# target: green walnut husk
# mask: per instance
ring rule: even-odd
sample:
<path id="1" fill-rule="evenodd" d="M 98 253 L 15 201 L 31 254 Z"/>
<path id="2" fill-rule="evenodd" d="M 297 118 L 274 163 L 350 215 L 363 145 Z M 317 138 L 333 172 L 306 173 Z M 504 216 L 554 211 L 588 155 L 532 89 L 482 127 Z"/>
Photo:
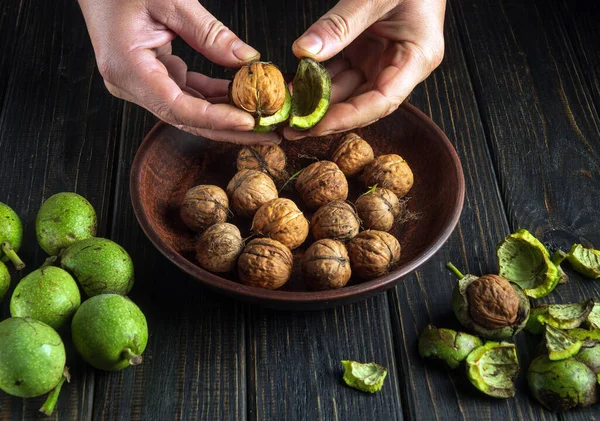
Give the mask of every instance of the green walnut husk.
<path id="1" fill-rule="evenodd" d="M 538 321 L 543 324 L 547 324 L 553 327 L 561 329 L 573 329 L 581 326 L 591 312 L 595 304 L 594 300 L 592 299 L 580 303 L 558 304 L 546 305 L 546 311 L 537 315 Z"/>
<path id="2" fill-rule="evenodd" d="M 600 342 L 600 331 L 583 329 L 584 328 L 577 328 L 569 330 L 569 335 L 574 338 L 583 341 L 596 341 Z"/>
<path id="3" fill-rule="evenodd" d="M 486 344 L 477 348 L 469 354 L 466 360 L 467 374 L 470 381 L 477 389 L 490 396 L 500 398 L 507 398 L 515 396 L 515 380 L 519 371 L 519 365 L 515 345 L 507 342 L 487 342 Z"/>
<path id="4" fill-rule="evenodd" d="M 476 348 L 484 344 L 478 337 L 465 333 L 443 328 L 437 328 L 432 325 L 428 325 L 423 331 L 420 336 L 418 346 L 420 357 L 442 361 L 453 369 L 458 367 L 461 362 L 465 360 L 470 353 Z"/>
<path id="5" fill-rule="evenodd" d="M 387 374 L 387 369 L 375 363 L 360 363 L 355 361 L 345 360 L 341 361 L 344 371 L 343 378 L 346 384 L 349 386 L 365 392 L 374 393 L 380 391 L 382 387 Z"/>
<path id="6" fill-rule="evenodd" d="M 463 326 L 469 330 L 487 339 L 505 339 L 513 336 L 523 329 L 527 322 L 529 316 L 530 304 L 528 299 L 520 288 L 516 284 L 509 283 L 517 297 L 518 302 L 518 306 L 515 319 L 509 324 L 495 328 L 491 328 L 483 325 L 474 320 L 472 310 L 469 302 L 468 289 L 471 284 L 480 278 L 473 275 L 467 275 L 459 279 L 453 291 L 452 302 L 455 315 Z M 493 296 L 493 303 L 494 307 L 500 307 L 505 303 L 502 296 Z M 459 278 L 463 275 L 450 264 L 447 265 Z"/>
<path id="7" fill-rule="evenodd" d="M 550 325 L 545 325 L 545 345 L 548 352 L 549 359 L 554 361 L 568 358 L 577 354 L 580 350 L 583 344 L 583 342 L 572 337 L 567 333 L 562 330 L 555 328 Z"/>
<path id="8" fill-rule="evenodd" d="M 600 250 L 593 249 L 584 247 L 580 244 L 574 244 L 566 256 L 566 258 L 571 265 L 576 271 L 589 278 L 596 279 L 600 278 Z"/>
<path id="9" fill-rule="evenodd" d="M 527 375 L 528 384 L 532 394 L 543 406 L 554 411 L 566 411 L 573 408 L 593 405 L 597 400 L 597 375 L 587 366 L 573 357 L 556 361 L 551 361 L 547 355 L 541 355 L 534 359 L 530 364 Z"/>
<path id="10" fill-rule="evenodd" d="M 596 330 L 600 331 L 600 303 L 596 302 L 594 305 L 592 310 L 588 315 L 584 323 L 588 329 L 592 330 Z"/>
<path id="11" fill-rule="evenodd" d="M 575 355 L 575 359 L 584 364 L 597 375 L 600 374 L 600 341 L 596 340 L 585 340 L 587 341 L 582 341 L 582 345 L 579 352 Z"/>
<path id="12" fill-rule="evenodd" d="M 289 124 L 292 128 L 299 130 L 306 130 L 316 125 L 324 116 L 329 106 L 331 93 L 331 80 L 328 72 L 320 63 L 308 58 L 303 58 L 300 62 L 295 76 L 292 83 L 293 87 L 292 102 Z"/>
<path id="13" fill-rule="evenodd" d="M 540 305 L 530 309 L 530 314 L 526 325 L 524 329 L 529 332 L 533 334 L 539 335 L 544 333 L 544 324 L 538 320 L 538 316 L 543 314 L 547 312 L 548 304 L 543 304 L 545 305 Z"/>
<path id="14" fill-rule="evenodd" d="M 281 109 L 274 114 L 269 116 L 262 116 L 256 120 L 255 132 L 264 133 L 270 132 L 276 129 L 288 120 L 291 111 L 292 105 L 292 100 L 289 91 L 286 86 L 285 91 L 285 99 L 284 104 Z"/>
<path id="15" fill-rule="evenodd" d="M 548 251 L 544 245 L 526 230 L 522 229 L 506 237 L 497 249 L 500 269 L 499 274 L 521 287 L 526 295 L 533 298 L 542 298 L 551 292 L 562 278 L 563 274 L 551 259 Z"/>

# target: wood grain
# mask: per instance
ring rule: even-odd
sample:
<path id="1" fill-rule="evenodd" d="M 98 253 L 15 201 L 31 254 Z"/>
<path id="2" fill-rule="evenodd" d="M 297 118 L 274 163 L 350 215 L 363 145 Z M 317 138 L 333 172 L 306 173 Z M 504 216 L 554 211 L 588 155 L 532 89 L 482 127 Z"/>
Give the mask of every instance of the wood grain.
<path id="1" fill-rule="evenodd" d="M 2 51 L 9 53 L 10 75 L 3 74 L 0 80 L 7 81 L 0 89 L 6 89 L 3 108 L 0 117 L 0 178 L 5 181 L 0 184 L 0 199 L 15 209 L 24 222 L 24 244 L 21 255 L 28 267 L 20 274 L 14 274 L 13 283 L 40 265 L 46 256 L 36 243 L 34 222 L 37 211 L 43 200 L 55 193 L 63 191 L 75 191 L 87 197 L 98 213 L 100 234 L 104 233 L 110 212 L 110 193 L 114 154 L 120 125 L 121 104 L 105 94 L 105 88 L 97 73 L 93 53 L 77 3 L 63 1 L 51 2 L 12 2 L 3 12 L 16 8 L 18 12 L 13 21 L 2 19 L 2 29 L 15 44 Z M 93 391 L 93 371 L 78 358 L 67 340 L 68 364 L 71 368 L 72 382 L 64 387 L 53 419 L 88 419 L 91 412 L 91 398 Z M 0 393 L 0 420 L 20 420 L 39 419 L 38 410 L 44 398 L 22 400 Z M 2 303 L 3 316 L 8 316 L 9 299 Z M 11 34 L 18 22 L 19 33 Z M 2 64 L 0 71 L 5 72 L 7 67 Z M 3 53 L 0 63 L 7 58 Z M 62 337 L 69 339 L 67 331 Z"/>

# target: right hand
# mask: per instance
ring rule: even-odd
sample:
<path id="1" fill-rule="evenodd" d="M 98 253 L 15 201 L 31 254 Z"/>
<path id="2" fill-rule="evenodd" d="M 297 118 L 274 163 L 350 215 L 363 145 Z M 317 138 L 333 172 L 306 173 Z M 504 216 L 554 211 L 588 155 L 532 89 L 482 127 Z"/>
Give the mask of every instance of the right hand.
<path id="1" fill-rule="evenodd" d="M 214 79 L 199 73 L 187 71 L 187 66 L 182 59 L 172 54 L 171 41 L 178 35 L 203 56 L 219 65 L 236 68 L 261 56 L 257 51 L 242 41 L 195 0 L 79 0 L 92 42 L 99 70 L 109 91 L 116 97 L 138 104 L 169 124 L 191 133 L 216 140 L 247 144 L 277 144 L 282 139 L 278 133 L 259 134 L 252 132 L 255 122 L 250 114 L 227 104 L 228 80 Z"/>

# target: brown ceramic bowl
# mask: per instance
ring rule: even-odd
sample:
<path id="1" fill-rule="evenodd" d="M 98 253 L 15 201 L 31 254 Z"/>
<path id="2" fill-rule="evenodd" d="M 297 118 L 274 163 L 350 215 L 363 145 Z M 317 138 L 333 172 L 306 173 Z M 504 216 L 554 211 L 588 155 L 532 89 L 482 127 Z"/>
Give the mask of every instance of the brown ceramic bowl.
<path id="1" fill-rule="evenodd" d="M 183 224 L 179 216 L 179 205 L 186 191 L 197 184 L 215 184 L 224 188 L 236 171 L 236 156 L 241 146 L 216 142 L 193 136 L 163 123 L 157 124 L 146 137 L 138 150 L 131 169 L 131 196 L 135 214 L 144 232 L 161 253 L 181 269 L 208 287 L 249 302 L 280 309 L 320 309 L 357 301 L 391 288 L 429 259 L 446 241 L 458 222 L 464 199 L 464 177 L 456 151 L 442 131 L 427 117 L 412 105 L 404 104 L 396 112 L 372 125 L 355 131 L 371 144 L 376 155 L 394 153 L 404 157 L 414 171 L 415 183 L 409 194 L 408 206 L 410 211 L 418 213 L 419 218 L 402 224 L 395 224 L 391 232 L 400 242 L 402 247 L 401 264 L 387 275 L 368 281 L 353 277 L 345 288 L 319 292 L 308 291 L 303 284 L 299 263 L 305 247 L 294 250 L 295 264 L 292 279 L 279 290 L 268 290 L 242 285 L 234 272 L 223 276 L 207 272 L 194 263 L 194 242 L 196 235 Z M 290 174 L 318 159 L 328 159 L 332 147 L 340 136 L 294 141 L 285 141 L 281 144 L 288 158 L 288 170 Z M 349 200 L 354 200 L 367 188 L 357 179 L 351 179 Z M 250 235 L 250 221 L 235 218 L 232 222 L 239 226 L 243 236 Z M 292 191 L 281 195 L 294 199 L 310 220 L 311 214 Z"/>

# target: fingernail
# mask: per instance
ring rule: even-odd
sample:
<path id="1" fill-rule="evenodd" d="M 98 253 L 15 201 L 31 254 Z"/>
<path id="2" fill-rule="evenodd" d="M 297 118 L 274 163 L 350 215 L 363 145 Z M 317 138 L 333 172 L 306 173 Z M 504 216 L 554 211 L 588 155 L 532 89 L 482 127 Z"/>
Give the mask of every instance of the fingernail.
<path id="1" fill-rule="evenodd" d="M 233 43 L 232 47 L 232 51 L 235 57 L 242 62 L 248 62 L 260 58 L 260 53 L 253 48 L 248 45 L 240 40 L 238 40 Z"/>
<path id="2" fill-rule="evenodd" d="M 323 42 L 320 37 L 312 33 L 310 33 L 303 36 L 296 42 L 296 46 L 301 49 L 306 51 L 311 54 L 316 55 L 322 50 L 323 46 Z"/>

